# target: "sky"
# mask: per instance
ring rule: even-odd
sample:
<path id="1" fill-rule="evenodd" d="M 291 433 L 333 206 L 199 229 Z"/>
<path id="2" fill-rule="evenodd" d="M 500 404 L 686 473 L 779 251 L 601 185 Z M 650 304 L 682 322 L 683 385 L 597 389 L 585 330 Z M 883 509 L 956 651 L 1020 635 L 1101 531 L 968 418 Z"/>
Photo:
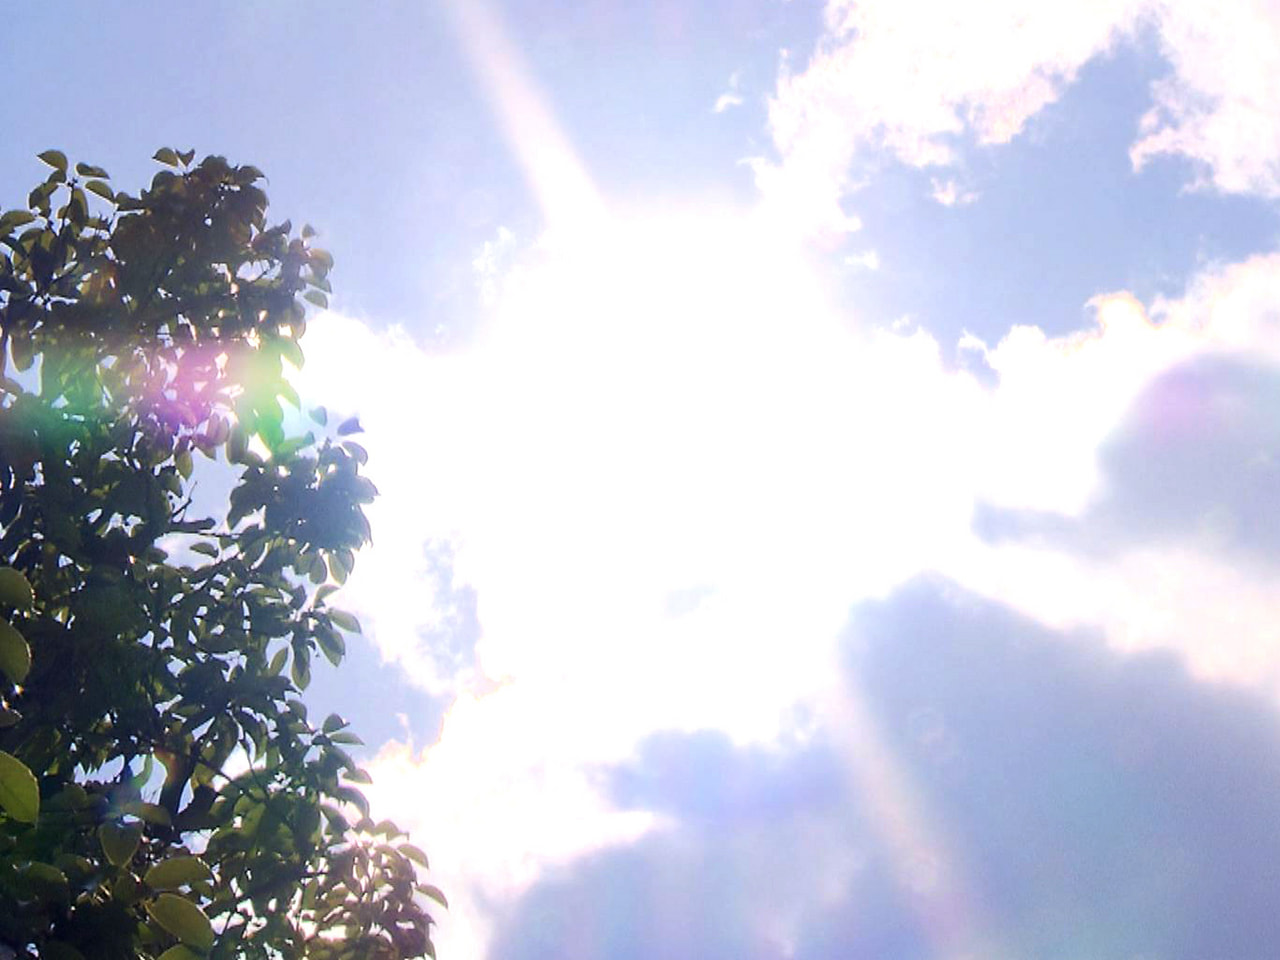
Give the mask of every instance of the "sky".
<path id="1" fill-rule="evenodd" d="M 21 204 L 48 146 L 108 169 L 119 186 L 145 183 L 160 145 L 218 154 L 265 169 L 274 215 L 312 223 L 336 258 L 332 307 L 309 323 L 298 386 L 307 402 L 360 418 L 380 499 L 370 509 L 374 538 L 340 598 L 366 625 L 341 669 L 317 671 L 309 702 L 348 715 L 365 738 L 374 811 L 409 828 L 453 904 L 436 938 L 442 958 L 595 960 L 637 958 L 1260 960 L 1280 954 L 1280 133 L 1280 7 L 1270 0 L 1132 0 L 849 0 L 278 2 L 94 5 L 54 1 L 5 7 L 0 63 L 15 85 L 0 110 L 0 205 Z"/>

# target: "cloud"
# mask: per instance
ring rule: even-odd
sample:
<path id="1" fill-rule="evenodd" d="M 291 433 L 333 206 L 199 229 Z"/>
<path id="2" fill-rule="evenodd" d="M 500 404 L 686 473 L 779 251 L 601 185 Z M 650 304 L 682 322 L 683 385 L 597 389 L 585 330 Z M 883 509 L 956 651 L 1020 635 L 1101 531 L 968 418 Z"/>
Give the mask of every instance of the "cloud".
<path id="1" fill-rule="evenodd" d="M 1201 181 L 1225 192 L 1280 197 L 1280 86 L 1274 80 L 1280 73 L 1280 8 L 1267 0 L 1242 0 L 1209 8 L 1190 1 L 1167 5 L 1160 17 L 1160 42 L 1173 70 L 1153 87 L 1154 106 L 1142 119 L 1141 136 L 1130 152 L 1136 168 L 1161 154 L 1187 157 L 1201 166 Z"/>
<path id="2" fill-rule="evenodd" d="M 731 108 L 742 105 L 744 101 L 740 94 L 733 92 L 727 92 L 720 95 L 715 102 L 713 112 L 717 113 L 722 113 Z"/>
<path id="3" fill-rule="evenodd" d="M 1273 494 L 1280 482 L 1280 423 L 1273 412 L 1280 408 L 1280 367 L 1261 365 L 1246 356 L 1201 355 L 1158 376 L 1139 396 L 1123 422 L 1100 450 L 1101 490 L 1079 518 L 1019 511 L 983 511 L 981 519 L 991 537 L 1053 540 L 1070 549 L 1115 552 L 1132 545 L 1187 547 L 1248 562 L 1280 563 L 1280 506 Z"/>
<path id="4" fill-rule="evenodd" d="M 1280 813 L 1280 743 L 1273 710 L 1263 698 L 1197 684 L 1166 655 L 1118 656 L 1095 639 L 1057 634 L 938 579 L 922 579 L 882 600 L 858 605 L 844 638 L 842 698 L 862 698 L 884 750 L 946 841 L 954 890 L 937 886 L 938 864 L 921 855 L 906 865 L 875 815 L 865 781 L 832 729 L 777 747 L 739 746 L 713 732 L 656 735 L 609 775 L 609 794 L 618 806 L 658 811 L 664 824 L 629 846 L 599 851 L 550 871 L 503 913 L 490 955 L 526 960 L 610 957 L 792 957 L 809 960 L 854 956 L 1160 956 L 1175 960 L 1272 955 L 1280 945 L 1270 907 L 1280 893 L 1279 844 L 1272 827 Z"/>
<path id="5" fill-rule="evenodd" d="M 481 303 L 486 307 L 491 306 L 496 302 L 499 292 L 499 281 L 504 274 L 505 261 L 516 245 L 515 234 L 506 227 L 499 227 L 494 239 L 485 241 L 472 263 L 475 278 L 480 294 Z"/>
<path id="6" fill-rule="evenodd" d="M 626 764 L 656 731 L 719 730 L 736 749 L 777 747 L 828 690 L 849 605 L 882 597 L 927 569 L 1059 630 L 1095 630 L 1117 649 L 1170 648 L 1198 673 L 1256 687 L 1275 679 L 1275 584 L 1266 570 L 1189 549 L 1178 555 L 1139 541 L 1104 562 L 1050 543 L 992 542 L 972 530 L 974 504 L 1085 517 L 1107 482 L 1101 453 L 1153 380 L 1205 353 L 1245 350 L 1280 361 L 1280 264 L 1272 257 L 1207 271 L 1181 298 L 1145 305 L 1126 293 L 1094 300 L 1095 328 L 1057 339 L 1021 326 L 992 346 L 970 337 L 965 351 L 985 364 L 985 381 L 946 362 L 940 345 L 926 333 L 885 331 L 831 307 L 812 265 L 766 215 L 699 211 L 618 217 L 587 238 L 558 237 L 515 253 L 489 317 L 465 347 L 428 353 L 401 332 L 327 314 L 308 328 L 303 393 L 361 416 L 380 497 L 372 517 L 376 545 L 357 567 L 342 603 L 362 615 L 380 649 L 423 684 L 458 694 L 437 742 L 389 744 L 373 764 L 375 807 L 424 838 L 456 910 L 441 942 L 478 954 L 496 917 L 533 884 L 586 854 L 630 847 L 663 830 L 671 811 L 620 807 L 603 788 L 598 772 Z M 927 846 L 928 834 L 904 830 L 905 842 Z M 440 630 L 457 639 L 440 654 Z M 872 740 L 854 752 L 876 757 Z"/>
<path id="7" fill-rule="evenodd" d="M 932 198 L 942 205 L 947 207 L 968 205 L 979 199 L 976 191 L 964 189 L 953 179 L 942 180 L 937 178 L 931 178 Z"/>
<path id="8" fill-rule="evenodd" d="M 873 249 L 868 249 L 859 253 L 847 255 L 844 259 L 844 263 L 849 266 L 872 271 L 879 270 L 881 263 L 878 252 Z"/>
<path id="9" fill-rule="evenodd" d="M 756 161 L 757 184 L 766 198 L 776 194 L 793 206 L 797 193 L 805 198 L 803 228 L 816 233 L 848 230 L 856 221 L 840 204 L 855 188 L 858 165 L 885 153 L 909 165 L 925 168 L 954 168 L 967 144 L 998 145 L 1011 141 L 1039 111 L 1057 101 L 1087 62 L 1154 32 L 1171 72 L 1152 87 L 1153 104 L 1131 152 L 1136 168 L 1160 153 L 1187 157 L 1203 166 L 1202 181 L 1224 191 L 1275 196 L 1280 190 L 1280 94 L 1272 80 L 1280 68 L 1280 12 L 1261 0 L 1241 0 L 1209 9 L 1191 0 L 1099 0 L 1068 6 L 1016 0 L 960 5 L 932 0 L 829 0 L 825 9 L 825 31 L 804 69 L 795 70 L 784 60 L 775 95 L 769 100 L 769 124 L 778 156 L 777 162 Z"/>
<path id="10" fill-rule="evenodd" d="M 740 79 L 740 73 L 735 71 L 728 79 L 728 89 L 716 99 L 712 112 L 719 114 L 733 107 L 740 106 L 744 101 L 739 89 Z"/>
<path id="11" fill-rule="evenodd" d="M 474 593 L 456 572 L 451 533 L 459 521 L 447 511 L 459 480 L 442 461 L 425 459 L 424 450 L 457 450 L 451 422 L 439 416 L 459 367 L 449 354 L 434 354 L 422 348 L 400 326 L 377 332 L 355 319 L 328 312 L 315 320 L 304 342 L 307 363 L 297 380 L 308 405 L 326 403 L 332 420 L 357 414 L 366 432 L 354 438 L 370 451 L 369 473 L 375 478 L 381 496 L 367 509 L 373 533 L 373 547 L 362 552 L 355 571 L 343 591 L 343 602 L 360 612 L 368 633 L 385 659 L 401 663 L 411 681 L 438 695 L 447 695 L 474 673 L 474 648 L 479 636 Z"/>
<path id="12" fill-rule="evenodd" d="M 1009 442 L 1002 478 L 977 497 L 976 529 L 985 542 L 948 569 L 959 581 L 1058 628 L 1094 625 L 1118 648 L 1143 649 L 1159 646 L 1179 650 L 1199 677 L 1272 686 L 1280 679 L 1280 632 L 1275 625 L 1276 567 L 1268 555 L 1269 506 L 1256 492 L 1275 438 L 1269 424 L 1271 370 L 1280 365 L 1275 320 L 1280 302 L 1280 258 L 1270 256 L 1205 271 L 1178 300 L 1156 300 L 1149 312 L 1129 296 L 1111 296 L 1095 301 L 1102 329 L 1093 336 L 1049 341 L 1030 331 L 1015 331 L 985 357 L 1002 379 L 996 394 L 1008 393 L 1010 414 L 1042 421 L 1046 437 L 1062 440 L 1064 456 L 1038 481 L 1024 468 L 1049 453 Z M 1057 394 L 1077 396 L 1073 418 L 1056 421 L 1034 398 Z"/>

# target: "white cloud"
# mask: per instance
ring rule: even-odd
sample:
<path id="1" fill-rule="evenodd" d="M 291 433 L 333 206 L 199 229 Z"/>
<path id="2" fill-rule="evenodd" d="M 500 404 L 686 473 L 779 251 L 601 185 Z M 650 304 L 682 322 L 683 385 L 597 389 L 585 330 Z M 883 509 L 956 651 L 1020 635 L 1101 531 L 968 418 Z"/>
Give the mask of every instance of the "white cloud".
<path id="1" fill-rule="evenodd" d="M 482 305 L 488 307 L 493 305 L 497 300 L 499 292 L 499 282 L 505 271 L 506 261 L 517 243 L 514 233 L 506 227 L 499 226 L 494 239 L 483 242 L 480 250 L 472 261 L 472 265 L 480 295 Z"/>
<path id="2" fill-rule="evenodd" d="M 1276 195 L 1280 190 L 1280 64 L 1280 9 L 1264 0 L 1238 0 L 1209 7 L 1197 0 L 1096 0 L 1068 5 L 1016 0 L 963 4 L 932 0 L 828 0 L 825 32 L 804 70 L 792 71 L 785 60 L 768 112 L 778 162 L 756 161 L 757 183 L 766 198 L 776 194 L 792 205 L 798 193 L 804 198 L 802 229 L 818 234 L 846 229 L 849 215 L 839 204 L 851 191 L 850 169 L 858 158 L 883 150 L 916 167 L 950 167 L 957 163 L 956 143 L 971 138 L 981 144 L 1006 144 L 1042 109 L 1057 100 L 1087 62 L 1138 36 L 1145 25 L 1154 26 L 1173 73 L 1153 86 L 1154 105 L 1133 148 L 1133 162 L 1139 166 L 1158 153 L 1188 156 L 1206 167 L 1205 180 L 1222 190 Z"/>
<path id="3" fill-rule="evenodd" d="M 932 190 L 931 195 L 935 201 L 947 207 L 968 205 L 978 200 L 978 192 L 962 188 L 954 179 L 940 179 L 935 177 L 931 179 Z"/>
<path id="4" fill-rule="evenodd" d="M 721 113 L 733 107 L 740 106 L 744 101 L 741 95 L 735 92 L 727 92 L 720 95 L 715 102 L 712 112 Z"/>
<path id="5" fill-rule="evenodd" d="M 1142 135 L 1130 153 L 1136 167 L 1158 154 L 1184 155 L 1204 167 L 1203 180 L 1226 192 L 1280 196 L 1280 35 L 1280 7 L 1271 0 L 1236 0 L 1211 6 L 1188 1 L 1161 5 L 1160 36 L 1163 49 L 1174 70 L 1154 86 L 1155 105 L 1142 121 Z"/>
<path id="6" fill-rule="evenodd" d="M 872 271 L 879 270 L 881 263 L 878 252 L 872 248 L 857 253 L 848 255 L 844 258 L 844 263 L 849 266 Z"/>
<path id="7" fill-rule="evenodd" d="M 947 366 L 927 333 L 868 330 L 829 306 L 816 273 L 769 219 L 721 212 L 618 221 L 577 243 L 564 235 L 527 253 L 501 286 L 493 318 L 469 349 L 429 355 L 397 329 L 381 332 L 335 314 L 320 318 L 307 333 L 306 393 L 362 415 L 373 476 L 384 494 L 373 510 L 375 544 L 358 566 L 345 601 L 366 619 L 379 645 L 423 683 L 464 687 L 438 743 L 423 750 L 391 744 L 373 765 L 377 808 L 410 826 L 428 847 L 457 908 L 446 938 L 483 937 L 485 904 L 501 904 L 552 863 L 652 830 L 652 818 L 609 808 L 596 791 L 591 770 L 626 758 L 643 737 L 658 729 L 721 728 L 738 742 L 772 742 L 790 724 L 796 704 L 821 696 L 830 676 L 834 642 L 853 602 L 882 594 L 922 570 L 938 570 L 1050 623 L 1097 625 L 1125 647 L 1171 645 L 1208 675 L 1251 681 L 1280 664 L 1273 636 L 1275 582 L 1200 552 L 1154 558 L 1135 550 L 1104 562 L 1040 548 L 982 543 L 969 529 L 975 501 L 1081 516 L 1099 492 L 1097 450 L 1150 377 L 1204 350 L 1251 349 L 1280 360 L 1280 259 L 1263 259 L 1207 274 L 1181 299 L 1145 307 L 1125 293 L 1097 298 L 1098 329 L 1058 339 L 1022 326 L 993 346 L 966 341 L 1001 378 L 994 390 Z M 477 657 L 488 682 L 445 676 L 421 636 L 435 619 L 423 547 L 442 538 L 457 547 L 457 575 L 477 590 L 483 634 Z M 700 602 L 673 608 L 670 597 L 694 590 Z M 1235 603 L 1205 602 L 1207 588 Z"/>
<path id="8" fill-rule="evenodd" d="M 739 89 L 740 79 L 740 73 L 735 71 L 730 77 L 728 83 L 728 89 L 716 99 L 712 112 L 719 114 L 733 107 L 740 106 L 744 101 Z"/>

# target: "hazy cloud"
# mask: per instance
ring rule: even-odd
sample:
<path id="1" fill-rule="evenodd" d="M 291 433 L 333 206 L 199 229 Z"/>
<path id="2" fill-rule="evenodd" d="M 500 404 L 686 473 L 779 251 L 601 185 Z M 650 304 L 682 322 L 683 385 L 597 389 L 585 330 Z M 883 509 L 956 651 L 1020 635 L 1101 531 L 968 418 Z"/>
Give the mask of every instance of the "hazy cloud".
<path id="1" fill-rule="evenodd" d="M 1096 639 L 1057 634 L 939 580 L 921 580 L 882 600 L 857 607 L 845 640 L 847 697 L 863 697 L 885 747 L 923 808 L 930 811 L 954 856 L 960 897 L 944 901 L 928 884 L 928 863 L 904 872 L 830 730 L 779 748 L 737 748 L 717 733 L 661 734 L 644 743 L 636 760 L 615 770 L 611 786 L 616 802 L 656 810 L 668 824 L 629 846 L 589 856 L 547 874 L 504 916 L 490 955 L 528 960 L 616 957 L 792 957 L 821 960 L 858 956 L 951 957 L 1087 956 L 1122 960 L 1145 954 L 1177 960 L 1269 956 L 1280 947 L 1272 906 L 1280 894 L 1280 743 L 1274 711 L 1261 699 L 1195 683 L 1167 655 L 1117 656 Z M 939 925 L 938 911 L 967 904 L 967 924 Z M 946 939 L 939 931 L 964 931 L 964 939 Z"/>

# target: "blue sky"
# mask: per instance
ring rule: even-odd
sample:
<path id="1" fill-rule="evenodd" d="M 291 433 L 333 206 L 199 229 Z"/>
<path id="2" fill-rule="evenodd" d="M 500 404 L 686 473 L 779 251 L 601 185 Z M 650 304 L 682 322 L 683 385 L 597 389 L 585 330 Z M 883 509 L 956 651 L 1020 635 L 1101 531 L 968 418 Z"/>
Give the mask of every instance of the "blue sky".
<path id="1" fill-rule="evenodd" d="M 1268 0 L 1082 2 L 895 0 L 524 3 L 267 3 L 14 6 L 0 35 L 0 62 L 19 83 L 1 108 L 0 203 L 20 204 L 51 145 L 139 185 L 159 145 L 220 153 L 266 170 L 274 214 L 314 224 L 337 261 L 332 309 L 310 323 L 299 387 L 309 400 L 361 418 L 380 499 L 371 512 L 375 539 L 343 594 L 369 628 L 340 671 L 317 670 L 311 703 L 348 714 L 367 739 L 375 810 L 411 827 L 453 904 L 439 937 L 442 957 L 593 958 L 1266 958 L 1280 953 L 1280 832 L 1280 514 L 1280 84 L 1280 13 Z"/>

